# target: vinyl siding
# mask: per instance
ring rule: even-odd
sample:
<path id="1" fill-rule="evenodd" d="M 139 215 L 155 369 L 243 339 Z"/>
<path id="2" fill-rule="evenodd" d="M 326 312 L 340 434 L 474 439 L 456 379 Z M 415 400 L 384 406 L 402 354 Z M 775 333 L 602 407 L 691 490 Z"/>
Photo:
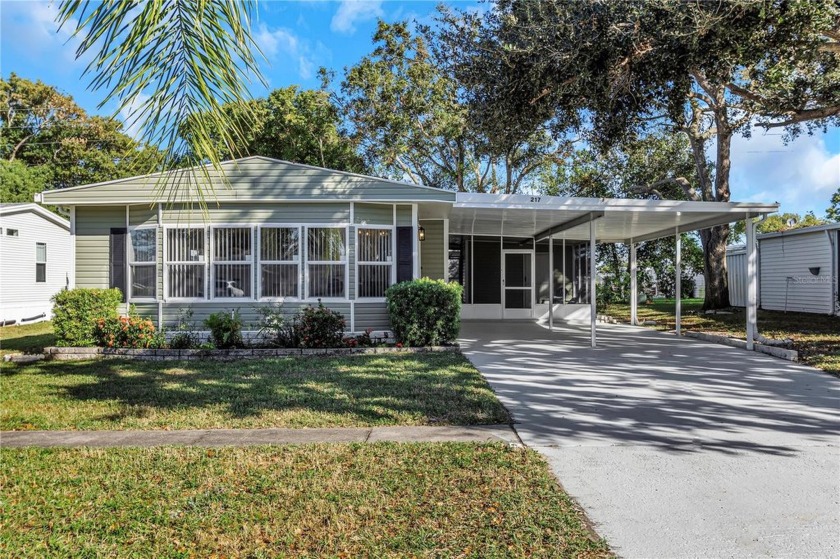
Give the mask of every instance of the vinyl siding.
<path id="1" fill-rule="evenodd" d="M 830 245 L 825 232 L 818 232 L 760 239 L 760 274 L 761 306 L 765 309 L 794 311 L 827 314 L 832 312 L 832 266 Z M 819 275 L 815 276 L 808 270 L 812 267 L 820 267 Z"/>
<path id="2" fill-rule="evenodd" d="M 115 206 L 113 207 L 80 207 L 76 209 L 76 286 L 86 288 L 107 288 L 109 284 L 109 250 L 110 228 L 126 227 L 125 206 Z"/>
<path id="3" fill-rule="evenodd" d="M 428 277 L 432 279 L 444 279 L 444 220 L 421 220 L 418 224 L 425 229 L 425 241 L 420 242 L 421 256 L 421 277 Z"/>
<path id="4" fill-rule="evenodd" d="M 730 306 L 738 307 L 746 307 L 747 299 L 747 258 L 745 250 L 736 250 L 732 251 L 728 251 L 726 257 L 728 281 Z"/>
<path id="5" fill-rule="evenodd" d="M 18 320 L 34 317 L 42 313 L 50 315 L 52 306 L 50 299 L 54 294 L 63 289 L 71 282 L 71 238 L 68 230 L 32 211 L 24 211 L 0 216 L 0 226 L 2 230 L 0 237 L 0 320 Z M 46 243 L 46 282 L 36 282 L 36 243 Z M 12 238 L 6 234 L 6 229 L 18 229 L 18 236 Z"/>
<path id="6" fill-rule="evenodd" d="M 390 323 L 387 311 L 387 306 L 385 302 L 365 302 L 365 303 L 355 303 L 355 330 L 360 332 L 369 328 L 375 330 L 385 330 L 390 329 Z"/>
<path id="7" fill-rule="evenodd" d="M 355 224 L 380 225 L 391 225 L 394 223 L 393 208 L 393 204 L 370 204 L 356 203 L 354 209 L 354 218 Z"/>
<path id="8" fill-rule="evenodd" d="M 288 200 L 330 200 L 335 199 L 393 201 L 455 200 L 455 193 L 434 188 L 422 187 L 375 178 L 300 165 L 258 157 L 252 157 L 237 161 L 226 162 L 224 178 L 215 170 L 205 172 L 193 170 L 174 171 L 165 175 L 138 177 L 67 190 L 46 192 L 43 196 L 45 204 L 90 204 L 111 203 L 116 200 L 134 204 L 154 202 L 160 199 L 160 190 L 166 188 L 173 202 L 196 202 L 201 199 L 191 183 L 199 182 L 205 185 L 204 192 L 210 198 L 222 202 L 236 202 L 279 199 Z"/>

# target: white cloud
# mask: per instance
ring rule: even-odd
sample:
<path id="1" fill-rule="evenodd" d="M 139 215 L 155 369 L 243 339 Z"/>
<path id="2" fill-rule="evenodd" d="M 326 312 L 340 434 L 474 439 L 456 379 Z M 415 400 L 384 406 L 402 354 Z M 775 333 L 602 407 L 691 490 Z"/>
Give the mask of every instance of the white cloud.
<path id="1" fill-rule="evenodd" d="M 357 23 L 383 17 L 382 0 L 343 0 L 340 4 L 338 9 L 331 21 L 330 27 L 332 31 L 349 34 L 355 33 Z"/>
<path id="2" fill-rule="evenodd" d="M 258 27 L 254 39 L 268 60 L 273 61 L 282 56 L 292 60 L 297 66 L 299 76 L 304 80 L 313 78 L 318 67 L 331 57 L 329 51 L 320 41 L 314 44 L 295 35 L 291 30 L 284 28 L 271 29 L 261 22 Z"/>
<path id="3" fill-rule="evenodd" d="M 735 137 L 732 143 L 732 167 L 730 181 L 734 200 L 780 202 L 782 212 L 804 213 L 812 210 L 818 217 L 823 214 L 831 195 L 840 185 L 840 153 L 834 153 L 826 146 L 825 135 L 803 136 L 785 146 L 780 131 L 771 131 L 765 134 L 762 130 L 755 130 L 751 139 Z M 840 129 L 829 129 L 829 134 L 839 134 Z"/>

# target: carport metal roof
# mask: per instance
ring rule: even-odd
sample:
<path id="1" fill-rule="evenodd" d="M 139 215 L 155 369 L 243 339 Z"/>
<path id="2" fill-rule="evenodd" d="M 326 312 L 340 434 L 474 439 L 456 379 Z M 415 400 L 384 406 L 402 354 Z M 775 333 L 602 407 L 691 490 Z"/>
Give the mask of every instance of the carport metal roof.
<path id="1" fill-rule="evenodd" d="M 576 198 L 521 194 L 503 195 L 472 193 L 459 193 L 449 212 L 449 232 L 455 234 L 496 235 L 547 237 L 552 232 L 556 238 L 585 241 L 590 237 L 590 220 L 595 219 L 595 237 L 600 242 L 638 242 L 673 235 L 676 231 L 687 232 L 768 214 L 778 211 L 778 204 L 750 203 L 697 202 L 662 200 Z"/>

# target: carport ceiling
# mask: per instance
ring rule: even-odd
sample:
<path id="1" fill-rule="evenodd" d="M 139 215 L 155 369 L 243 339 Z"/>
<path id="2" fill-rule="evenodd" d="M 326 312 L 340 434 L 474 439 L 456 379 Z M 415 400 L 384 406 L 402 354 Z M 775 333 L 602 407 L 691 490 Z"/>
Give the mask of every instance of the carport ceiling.
<path id="1" fill-rule="evenodd" d="M 555 238 L 584 241 L 589 239 L 589 216 L 596 221 L 596 240 L 606 242 L 642 241 L 672 235 L 679 229 L 681 233 L 777 212 L 778 204 L 701 202 L 687 202 L 683 201 L 577 198 L 522 195 L 504 195 L 459 193 L 449 215 L 449 231 L 453 234 L 524 236 L 547 236 L 549 231 L 555 232 Z"/>

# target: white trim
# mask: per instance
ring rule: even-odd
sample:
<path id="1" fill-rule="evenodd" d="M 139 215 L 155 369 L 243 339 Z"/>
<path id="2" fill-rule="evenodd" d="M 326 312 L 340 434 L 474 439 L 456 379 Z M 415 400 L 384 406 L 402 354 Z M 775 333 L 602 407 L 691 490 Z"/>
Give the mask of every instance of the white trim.
<path id="1" fill-rule="evenodd" d="M 128 269 L 126 277 L 126 282 L 127 290 L 126 299 L 128 303 L 149 303 L 158 301 L 158 274 L 160 270 L 158 263 L 159 262 L 158 249 L 158 225 L 141 224 L 143 225 L 131 226 L 127 227 L 127 248 L 126 261 Z M 155 253 L 155 258 L 154 262 L 135 262 L 132 260 L 133 248 L 131 237 L 131 232 L 138 230 L 154 230 L 155 235 L 154 239 Z M 155 271 L 154 292 L 154 296 L 150 297 L 133 297 L 132 266 L 138 267 L 154 267 Z"/>
<path id="2" fill-rule="evenodd" d="M 258 288 L 255 292 L 255 300 L 262 302 L 298 302 L 302 300 L 302 266 L 303 244 L 305 242 L 303 228 L 302 224 L 267 223 L 263 224 L 255 225 L 256 233 L 256 254 L 255 284 Z M 295 260 L 263 260 L 261 253 L 261 240 L 262 230 L 266 228 L 273 229 L 296 229 L 298 232 L 298 250 Z M 262 264 L 273 265 L 297 265 L 298 269 L 297 278 L 297 296 L 267 297 L 262 296 Z"/>
<path id="3" fill-rule="evenodd" d="M 681 334 L 681 278 L 681 266 L 682 268 L 681 257 L 682 246 L 681 239 L 681 235 L 677 227 L 675 235 L 675 312 L 675 331 L 678 336 Z"/>
<path id="4" fill-rule="evenodd" d="M 630 270 L 630 284 L 631 324 L 634 326 L 638 325 L 638 266 L 636 250 L 636 244 L 631 238 L 629 250 Z"/>
<path id="5" fill-rule="evenodd" d="M 256 301 L 254 280 L 255 254 L 254 230 L 255 226 L 252 224 L 245 225 L 243 224 L 211 224 L 209 227 L 209 250 L 207 251 L 210 268 L 210 286 L 208 290 L 209 301 L 229 301 L 233 302 Z M 215 238 L 214 231 L 217 229 L 250 229 L 251 249 L 250 260 L 226 261 L 215 261 Z M 251 273 L 251 296 L 237 297 L 218 297 L 215 295 L 216 285 L 216 265 L 246 265 L 250 267 Z"/>
<path id="6" fill-rule="evenodd" d="M 304 279 L 304 297 L 301 302 L 308 303 L 316 302 L 319 300 L 322 302 L 350 302 L 349 270 L 350 242 L 350 224 L 308 224 L 304 225 L 304 235 L 303 242 L 306 248 L 304 266 L 305 270 Z M 308 233 L 309 229 L 345 229 L 345 240 L 344 261 L 321 261 L 309 260 L 308 247 Z M 309 294 L 309 265 L 343 265 L 345 270 L 344 279 L 344 297 L 311 297 Z"/>
<path id="7" fill-rule="evenodd" d="M 163 302 L 189 303 L 210 302 L 208 298 L 209 294 L 209 249 L 208 228 L 204 225 L 198 225 L 189 224 L 185 225 L 166 225 L 162 226 L 163 232 Z M 200 298 L 190 298 L 168 297 L 168 290 L 169 286 L 168 277 L 168 265 L 192 265 L 197 266 L 203 264 L 204 268 L 204 288 L 205 296 Z M 203 261 L 176 261 L 170 262 L 167 260 L 168 230 L 185 230 L 187 229 L 199 229 L 203 231 L 204 235 L 204 256 Z"/>
<path id="8" fill-rule="evenodd" d="M 535 298 L 534 293 L 536 285 L 535 278 L 535 248 L 529 249 L 501 249 L 501 282 L 502 291 L 501 295 L 502 319 L 533 318 L 535 311 Z M 506 285 L 506 256 L 509 254 L 524 254 L 529 255 L 530 265 L 530 286 L 518 286 L 510 287 Z M 530 307 L 526 309 L 508 309 L 506 306 L 506 294 L 507 290 L 526 291 L 530 293 Z"/>
<path id="9" fill-rule="evenodd" d="M 394 248 L 396 237 L 396 226 L 392 225 L 355 225 L 354 250 L 354 275 L 355 279 L 354 286 L 354 299 L 364 303 L 371 302 L 386 302 L 386 297 L 359 297 L 359 269 L 360 265 L 375 266 L 390 266 L 390 281 L 389 286 L 394 284 L 394 279 L 396 276 L 397 265 L 396 267 L 397 260 Z M 390 231 L 391 237 L 391 260 L 383 262 L 381 261 L 361 261 L 359 257 L 359 251 L 358 232 L 365 229 Z"/>
<path id="10" fill-rule="evenodd" d="M 397 256 L 397 237 L 396 233 L 397 229 L 397 204 L 392 204 L 392 226 L 394 229 L 395 233 L 392 238 L 392 256 L 396 262 Z M 394 266 L 391 280 L 392 284 L 397 284 L 397 266 Z"/>
<path id="11" fill-rule="evenodd" d="M 590 285 L 589 291 L 591 315 L 590 320 L 590 336 L 591 347 L 595 348 L 597 344 L 596 340 L 597 322 L 596 263 L 596 221 L 590 214 L 589 230 L 590 228 L 589 249 L 589 263 Z"/>
<path id="12" fill-rule="evenodd" d="M 418 204 L 414 203 L 411 206 L 412 232 L 412 263 L 413 267 L 412 276 L 413 279 L 419 279 L 420 275 L 420 261 L 419 238 L 419 233 Z"/>
<path id="13" fill-rule="evenodd" d="M 747 350 L 754 350 L 754 341 L 757 336 L 757 304 L 758 294 L 757 283 L 758 275 L 757 277 L 756 224 L 749 216 L 746 220 L 747 282 L 746 335 Z M 834 302 L 832 300 L 832 311 Z"/>
<path id="14" fill-rule="evenodd" d="M 33 212 L 41 217 L 50 221 L 69 231 L 71 228 L 71 222 L 50 211 L 35 203 L 0 203 L 0 216 L 10 215 L 27 212 Z M 73 211 L 71 206 L 71 216 Z"/>
<path id="15" fill-rule="evenodd" d="M 76 207 L 70 207 L 70 219 L 69 223 L 70 241 L 70 278 L 68 287 L 71 289 L 75 288 L 76 280 Z"/>

